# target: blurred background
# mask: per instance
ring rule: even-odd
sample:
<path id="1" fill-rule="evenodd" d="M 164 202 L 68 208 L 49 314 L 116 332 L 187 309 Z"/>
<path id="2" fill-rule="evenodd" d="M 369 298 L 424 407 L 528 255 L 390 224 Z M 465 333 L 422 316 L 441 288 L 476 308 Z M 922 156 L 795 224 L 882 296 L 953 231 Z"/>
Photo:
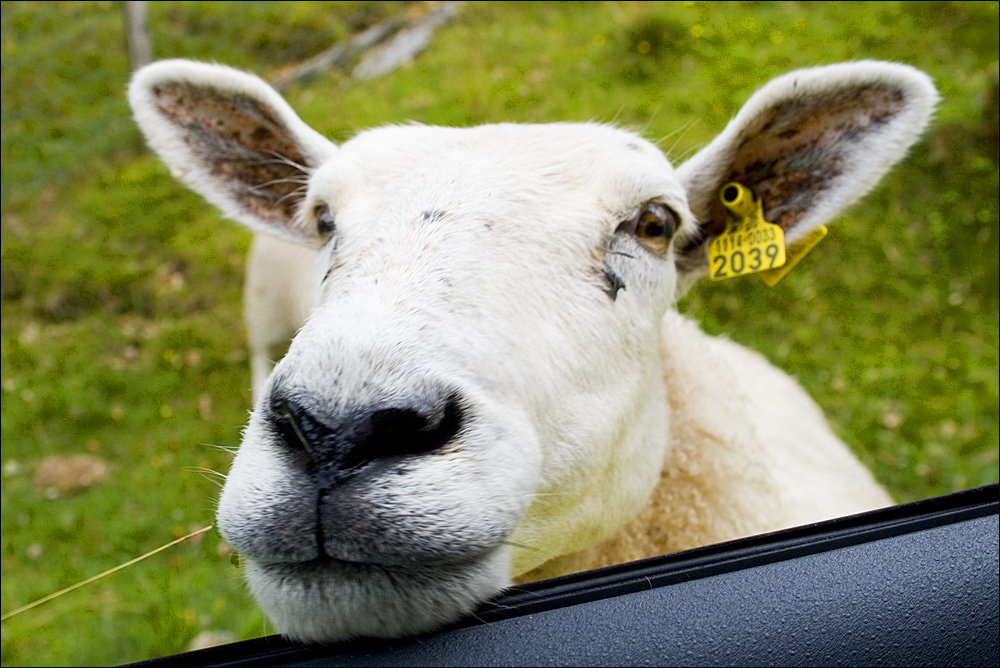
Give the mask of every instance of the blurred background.
<path id="1" fill-rule="evenodd" d="M 708 330 L 747 344 L 798 378 L 825 409 L 835 429 L 902 503 L 998 480 L 998 3 L 701 3 L 596 2 L 588 3 L 158 2 L 148 4 L 145 24 L 153 58 L 191 58 L 242 67 L 278 84 L 306 122 L 339 142 L 367 126 L 408 121 L 453 125 L 499 122 L 602 121 L 636 129 L 680 162 L 718 133 L 757 86 L 792 68 L 869 58 L 906 62 L 931 74 L 943 97 L 934 125 L 905 161 L 864 200 L 832 224 L 830 236 L 775 289 L 752 277 L 698 286 L 679 306 Z M 144 149 L 123 95 L 132 69 L 122 2 L 3 2 L 2 15 L 2 609 L 4 613 L 214 522 L 218 470 L 225 473 L 250 405 L 250 381 L 241 312 L 242 270 L 250 235 L 175 182 L 161 163 Z M 237 558 L 213 531 L 100 581 L 2 622 L 2 665 L 116 664 L 273 632 L 244 590 Z M 393 34 L 423 30 L 425 48 L 389 52 Z M 380 44 L 365 49 L 358 36 L 382 35 Z"/>

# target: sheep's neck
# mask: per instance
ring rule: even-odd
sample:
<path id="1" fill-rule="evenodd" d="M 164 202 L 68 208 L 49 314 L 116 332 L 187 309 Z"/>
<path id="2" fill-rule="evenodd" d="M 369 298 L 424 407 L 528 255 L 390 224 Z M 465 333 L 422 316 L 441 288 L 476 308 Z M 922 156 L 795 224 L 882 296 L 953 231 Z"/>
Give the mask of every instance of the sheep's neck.
<path id="1" fill-rule="evenodd" d="M 689 321 L 673 312 L 664 321 L 663 371 L 671 410 L 671 443 L 661 469 L 660 479 L 644 509 L 610 538 L 579 552 L 559 557 L 515 579 L 522 583 L 649 557 L 733 539 L 779 528 L 786 524 L 765 450 L 756 442 L 752 415 L 745 414 L 739 393 L 733 394 L 725 381 L 728 374 L 706 367 L 706 359 L 710 359 L 715 342 Z"/>
<path id="2" fill-rule="evenodd" d="M 647 504 L 639 514 L 610 538 L 582 551 L 554 559 L 516 579 L 518 584 L 645 558 L 728 540 L 768 530 L 771 518 L 778 517 L 777 507 L 763 508 L 757 522 L 736 510 L 746 505 L 739 500 L 743 485 L 733 484 L 734 477 L 741 472 L 727 462 L 727 444 L 714 438 L 712 434 L 703 433 L 699 439 L 700 453 L 687 451 L 675 441 L 675 448 L 668 456 L 659 481 Z M 715 450 L 719 457 L 705 457 L 707 449 Z M 760 506 L 771 504 L 762 498 Z"/>

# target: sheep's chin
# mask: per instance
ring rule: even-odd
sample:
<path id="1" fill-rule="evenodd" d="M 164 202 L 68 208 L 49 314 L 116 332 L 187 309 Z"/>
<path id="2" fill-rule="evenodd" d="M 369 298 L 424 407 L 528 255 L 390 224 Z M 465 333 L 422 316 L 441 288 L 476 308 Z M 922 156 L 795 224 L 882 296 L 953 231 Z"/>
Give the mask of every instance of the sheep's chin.
<path id="1" fill-rule="evenodd" d="M 510 557 L 508 548 L 500 547 L 472 559 L 436 565 L 428 564 L 398 567 L 329 560 L 294 563 L 265 563 L 250 558 L 246 560 L 246 577 L 253 595 L 278 632 L 291 639 L 303 642 L 331 643 L 355 637 L 402 637 L 430 631 L 457 620 L 510 585 Z"/>

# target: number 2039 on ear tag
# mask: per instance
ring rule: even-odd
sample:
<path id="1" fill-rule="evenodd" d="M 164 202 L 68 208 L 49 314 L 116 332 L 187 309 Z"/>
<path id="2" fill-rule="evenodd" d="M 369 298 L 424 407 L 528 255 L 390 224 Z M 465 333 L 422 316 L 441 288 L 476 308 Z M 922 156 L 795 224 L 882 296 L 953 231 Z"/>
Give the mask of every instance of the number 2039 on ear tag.
<path id="1" fill-rule="evenodd" d="M 729 212 L 725 230 L 710 243 L 708 251 L 711 279 L 720 280 L 782 267 L 786 261 L 784 232 L 780 226 L 767 222 L 763 216 L 761 199 L 755 198 L 751 190 L 736 181 L 724 185 L 719 194 L 721 202 Z"/>

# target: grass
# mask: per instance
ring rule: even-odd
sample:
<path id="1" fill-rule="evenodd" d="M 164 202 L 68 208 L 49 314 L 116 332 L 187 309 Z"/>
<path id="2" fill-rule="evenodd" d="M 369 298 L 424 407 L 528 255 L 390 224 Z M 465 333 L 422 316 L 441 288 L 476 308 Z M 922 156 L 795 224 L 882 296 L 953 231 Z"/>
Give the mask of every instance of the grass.
<path id="1" fill-rule="evenodd" d="M 339 71 L 293 87 L 286 96 L 306 121 L 337 140 L 370 125 L 408 120 L 461 125 L 497 121 L 603 120 L 638 128 L 682 158 L 712 138 L 758 85 L 790 68 L 873 57 L 910 63 L 932 74 L 943 96 L 935 125 L 906 161 L 867 198 L 832 225 L 829 238 L 775 289 L 749 278 L 698 287 L 680 306 L 708 329 L 750 345 L 796 376 L 828 412 L 832 425 L 901 502 L 998 480 L 998 184 L 995 86 L 991 113 L 987 98 L 998 56 L 998 3 L 740 3 L 470 3 L 415 62 L 382 79 L 357 83 Z M 106 569 L 212 521 L 217 488 L 193 469 L 227 470 L 230 449 L 238 445 L 250 398 L 240 301 L 242 263 L 249 236 L 183 189 L 141 145 L 122 93 L 129 76 L 120 3 L 5 2 L 2 6 L 2 568 L 2 608 L 4 612 Z M 181 651 L 201 631 L 224 631 L 245 639 L 271 630 L 246 593 L 225 545 L 213 532 L 2 624 L 2 665 L 110 664 Z M 402 3 L 164 3 L 150 3 L 150 30 L 158 57 L 185 57 L 233 64 L 268 77 L 393 10 Z M 32 483 L 46 457 L 86 453 L 110 464 L 108 481 L 75 494 L 53 495 Z"/>

